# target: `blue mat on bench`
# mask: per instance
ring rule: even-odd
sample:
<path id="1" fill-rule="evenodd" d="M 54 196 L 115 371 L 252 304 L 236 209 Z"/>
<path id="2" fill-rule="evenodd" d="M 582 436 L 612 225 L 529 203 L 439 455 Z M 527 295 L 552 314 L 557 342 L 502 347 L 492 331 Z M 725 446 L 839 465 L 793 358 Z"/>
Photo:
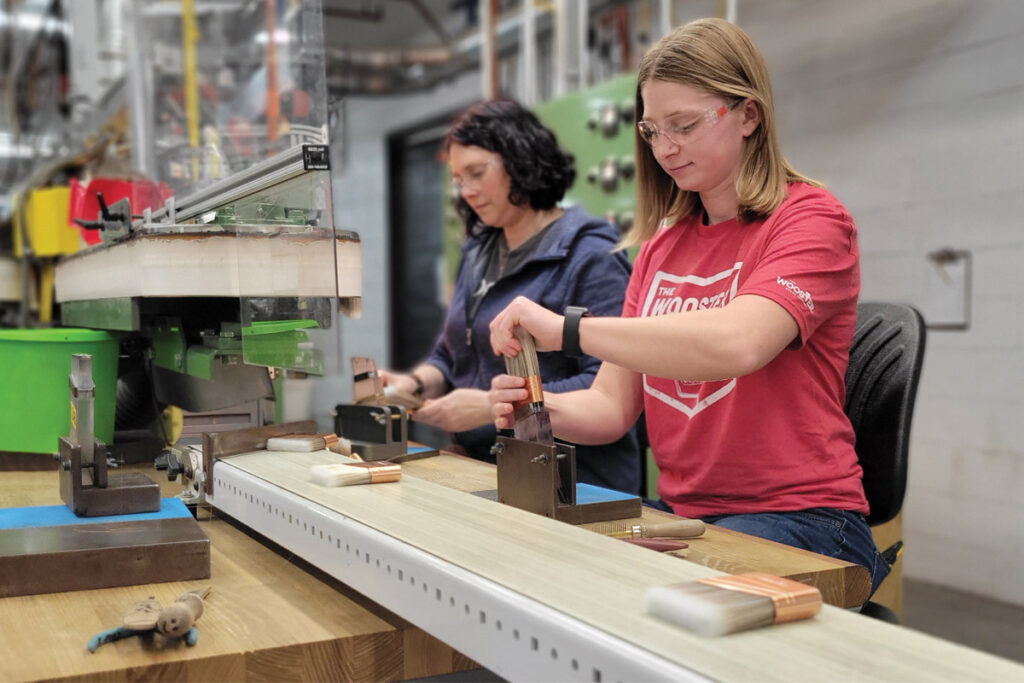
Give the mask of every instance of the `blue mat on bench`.
<path id="1" fill-rule="evenodd" d="M 0 529 L 8 529 L 32 527 L 60 526 L 75 524 L 86 524 L 102 522 L 123 522 L 188 517 L 192 516 L 185 504 L 178 498 L 163 498 L 161 502 L 159 511 L 154 512 L 94 517 L 78 517 L 65 505 L 7 508 L 0 509 Z"/>

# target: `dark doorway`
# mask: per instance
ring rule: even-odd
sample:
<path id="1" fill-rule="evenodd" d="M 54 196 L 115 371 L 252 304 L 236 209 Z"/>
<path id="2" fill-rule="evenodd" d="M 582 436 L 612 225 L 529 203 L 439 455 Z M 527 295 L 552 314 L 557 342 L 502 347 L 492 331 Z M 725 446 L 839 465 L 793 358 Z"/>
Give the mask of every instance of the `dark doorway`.
<path id="1" fill-rule="evenodd" d="M 435 125 L 422 130 L 393 137 L 390 141 L 390 176 L 391 224 L 390 247 L 391 280 L 390 315 L 391 328 L 390 353 L 393 367 L 399 370 L 410 369 L 425 358 L 431 349 L 443 322 L 446 307 L 442 295 L 443 228 L 442 223 L 442 174 L 445 168 L 442 159 L 444 128 Z"/>
<path id="2" fill-rule="evenodd" d="M 429 354 L 441 329 L 446 311 L 444 296 L 444 264 L 443 191 L 446 168 L 443 159 L 443 142 L 450 116 L 395 135 L 389 139 L 390 267 L 391 276 L 390 311 L 391 336 L 390 341 L 391 366 L 398 371 L 411 370 Z M 447 434 L 412 422 L 409 438 L 435 446 L 447 444 Z"/>

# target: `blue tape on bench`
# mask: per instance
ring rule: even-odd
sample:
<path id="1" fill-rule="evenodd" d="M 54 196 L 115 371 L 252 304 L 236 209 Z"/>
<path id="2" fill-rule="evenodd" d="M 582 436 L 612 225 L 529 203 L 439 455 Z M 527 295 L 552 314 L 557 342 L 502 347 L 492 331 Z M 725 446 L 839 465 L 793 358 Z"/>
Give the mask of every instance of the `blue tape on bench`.
<path id="1" fill-rule="evenodd" d="M 93 517 L 78 517 L 65 505 L 12 508 L 0 509 L 0 529 L 7 529 L 33 527 L 60 526 L 74 524 L 85 524 L 103 522 L 122 522 L 192 517 L 184 503 L 178 498 L 161 498 L 160 510 L 155 512 Z"/>
<path id="2" fill-rule="evenodd" d="M 637 496 L 593 485 L 582 483 L 577 483 L 576 490 L 576 503 L 578 504 L 635 499 Z"/>

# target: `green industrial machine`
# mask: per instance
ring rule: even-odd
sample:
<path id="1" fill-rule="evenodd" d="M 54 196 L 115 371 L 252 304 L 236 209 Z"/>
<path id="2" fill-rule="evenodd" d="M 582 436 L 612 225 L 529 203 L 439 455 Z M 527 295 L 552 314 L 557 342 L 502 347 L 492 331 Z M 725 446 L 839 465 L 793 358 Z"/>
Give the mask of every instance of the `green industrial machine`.
<path id="1" fill-rule="evenodd" d="M 635 158 L 634 135 L 636 74 L 626 74 L 581 91 L 537 105 L 534 110 L 540 120 L 556 133 L 560 145 L 576 157 L 577 180 L 565 199 L 569 202 L 580 205 L 593 215 L 603 216 L 624 232 L 632 226 L 635 207 Z"/>

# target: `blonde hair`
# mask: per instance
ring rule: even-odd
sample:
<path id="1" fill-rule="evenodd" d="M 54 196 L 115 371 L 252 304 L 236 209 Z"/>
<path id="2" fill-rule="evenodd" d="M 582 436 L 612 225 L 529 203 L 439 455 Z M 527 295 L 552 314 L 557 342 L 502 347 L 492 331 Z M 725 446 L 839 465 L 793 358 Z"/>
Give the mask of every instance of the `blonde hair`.
<path id="1" fill-rule="evenodd" d="M 639 122 L 644 113 L 641 91 L 646 82 L 653 80 L 681 83 L 709 93 L 723 96 L 732 105 L 748 98 L 760 109 L 761 120 L 754 132 L 745 139 L 741 167 L 736 183 L 740 220 L 748 221 L 764 218 L 771 214 L 786 197 L 786 183 L 796 181 L 821 186 L 818 182 L 799 174 L 782 156 L 777 139 L 770 79 L 763 57 L 754 43 L 742 29 L 722 19 L 708 18 L 693 21 L 677 28 L 664 37 L 645 54 L 639 68 L 636 92 L 636 117 Z M 658 164 L 649 145 L 635 132 L 638 189 L 636 219 L 621 246 L 626 247 L 641 244 L 656 233 L 663 219 L 674 220 L 703 212 L 701 200 L 696 192 L 680 190 Z"/>

